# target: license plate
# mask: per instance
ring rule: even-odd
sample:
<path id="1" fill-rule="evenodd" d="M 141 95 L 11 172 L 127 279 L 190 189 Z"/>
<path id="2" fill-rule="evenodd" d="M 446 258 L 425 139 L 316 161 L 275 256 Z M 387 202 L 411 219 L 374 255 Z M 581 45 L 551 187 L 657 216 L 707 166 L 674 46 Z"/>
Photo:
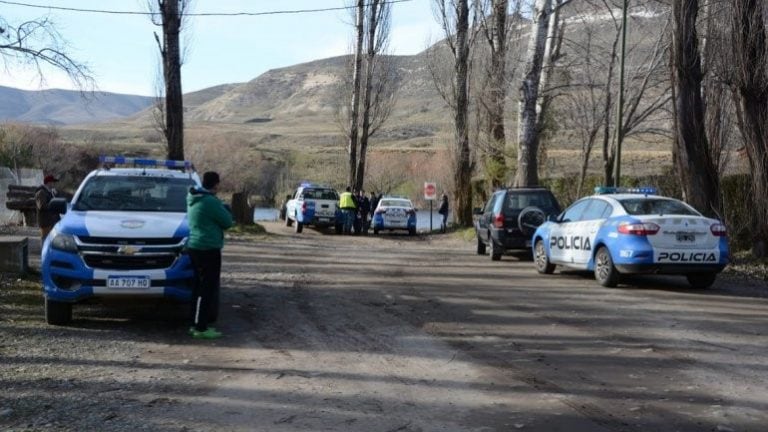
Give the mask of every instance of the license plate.
<path id="1" fill-rule="evenodd" d="M 678 242 L 695 242 L 695 234 L 691 233 L 676 233 L 676 238 Z"/>
<path id="2" fill-rule="evenodd" d="M 107 278 L 107 288 L 150 288 L 150 277 L 129 277 L 111 276 Z"/>
<path id="3" fill-rule="evenodd" d="M 325 217 L 321 217 L 320 219 L 319 217 L 319 221 L 325 223 L 326 223 L 330 221 L 330 219 Z"/>

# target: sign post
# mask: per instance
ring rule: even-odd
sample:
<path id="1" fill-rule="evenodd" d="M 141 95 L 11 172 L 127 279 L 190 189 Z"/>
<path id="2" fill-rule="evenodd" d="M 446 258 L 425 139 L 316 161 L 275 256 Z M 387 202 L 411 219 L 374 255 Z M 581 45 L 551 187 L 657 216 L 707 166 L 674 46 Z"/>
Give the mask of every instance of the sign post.
<path id="1" fill-rule="evenodd" d="M 432 182 L 424 182 L 424 199 L 429 201 L 430 205 L 430 234 L 432 233 L 433 227 L 433 202 L 436 198 L 436 183 Z"/>

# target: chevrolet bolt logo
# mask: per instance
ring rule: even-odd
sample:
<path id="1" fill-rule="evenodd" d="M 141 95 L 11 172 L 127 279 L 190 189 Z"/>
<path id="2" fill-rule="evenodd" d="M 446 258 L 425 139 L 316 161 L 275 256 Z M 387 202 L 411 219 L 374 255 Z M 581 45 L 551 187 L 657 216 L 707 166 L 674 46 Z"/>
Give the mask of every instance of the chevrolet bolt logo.
<path id="1" fill-rule="evenodd" d="M 135 246 L 129 245 L 123 245 L 118 248 L 117 253 L 124 255 L 133 255 L 141 250 L 141 248 Z"/>

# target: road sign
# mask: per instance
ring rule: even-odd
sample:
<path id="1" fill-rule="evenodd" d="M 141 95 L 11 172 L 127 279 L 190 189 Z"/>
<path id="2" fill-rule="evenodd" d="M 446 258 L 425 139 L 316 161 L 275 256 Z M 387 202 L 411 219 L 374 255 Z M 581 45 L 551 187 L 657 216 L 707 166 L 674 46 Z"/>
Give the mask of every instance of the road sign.
<path id="1" fill-rule="evenodd" d="M 436 190 L 436 183 L 426 182 L 424 184 L 424 199 L 427 200 L 435 200 L 436 198 L 437 191 Z"/>

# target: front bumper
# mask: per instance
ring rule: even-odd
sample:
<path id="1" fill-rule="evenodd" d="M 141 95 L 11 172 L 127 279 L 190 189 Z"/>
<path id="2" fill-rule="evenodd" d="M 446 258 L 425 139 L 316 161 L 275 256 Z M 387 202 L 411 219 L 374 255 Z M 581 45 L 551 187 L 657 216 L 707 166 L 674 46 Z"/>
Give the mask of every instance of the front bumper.
<path id="1" fill-rule="evenodd" d="M 170 267 L 157 269 L 129 269 L 114 270 L 89 267 L 79 253 L 62 251 L 48 247 L 44 254 L 42 264 L 42 278 L 45 297 L 52 300 L 64 302 L 76 302 L 95 297 L 163 297 L 185 302 L 191 300 L 194 274 L 188 254 L 179 254 Z M 107 288 L 107 279 L 112 276 L 127 277 L 147 277 L 151 280 L 148 288 Z"/>

